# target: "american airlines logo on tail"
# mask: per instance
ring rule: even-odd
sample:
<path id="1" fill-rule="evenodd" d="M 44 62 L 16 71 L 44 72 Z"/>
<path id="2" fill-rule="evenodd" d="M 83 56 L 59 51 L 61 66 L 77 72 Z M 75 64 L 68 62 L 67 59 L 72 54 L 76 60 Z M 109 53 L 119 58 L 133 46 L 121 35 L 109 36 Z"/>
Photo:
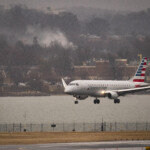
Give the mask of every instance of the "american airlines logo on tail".
<path id="1" fill-rule="evenodd" d="M 142 59 L 141 63 L 138 68 L 136 72 L 134 77 L 133 78 L 133 82 L 144 82 L 145 78 L 145 75 L 147 63 L 147 58 L 146 57 Z"/>

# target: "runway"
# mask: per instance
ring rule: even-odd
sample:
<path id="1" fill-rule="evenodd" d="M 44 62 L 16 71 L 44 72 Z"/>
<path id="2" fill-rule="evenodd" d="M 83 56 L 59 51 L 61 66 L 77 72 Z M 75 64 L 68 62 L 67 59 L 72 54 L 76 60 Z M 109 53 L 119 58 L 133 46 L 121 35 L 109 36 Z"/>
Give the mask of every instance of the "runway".
<path id="1" fill-rule="evenodd" d="M 108 150 L 128 150 L 132 148 L 132 150 L 145 150 L 145 147 L 150 146 L 150 140 L 146 141 L 123 141 L 105 142 L 98 142 L 74 143 L 64 143 L 46 144 L 40 144 L 22 145 L 2 145 L 0 146 L 0 150 L 103 150 L 101 149 Z"/>

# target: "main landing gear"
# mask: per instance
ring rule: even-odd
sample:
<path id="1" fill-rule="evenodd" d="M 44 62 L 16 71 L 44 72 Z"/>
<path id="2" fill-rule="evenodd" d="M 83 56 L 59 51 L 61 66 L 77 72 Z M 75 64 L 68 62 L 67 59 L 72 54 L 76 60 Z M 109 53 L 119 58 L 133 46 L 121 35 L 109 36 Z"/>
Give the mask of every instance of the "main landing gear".
<path id="1" fill-rule="evenodd" d="M 99 104 L 100 102 L 100 100 L 96 98 L 94 101 L 94 104 Z"/>
<path id="2" fill-rule="evenodd" d="M 115 103 L 120 103 L 120 99 L 114 99 L 114 103 L 117 104 Z"/>
<path id="3" fill-rule="evenodd" d="M 78 104 L 78 101 L 74 101 L 74 104 Z"/>

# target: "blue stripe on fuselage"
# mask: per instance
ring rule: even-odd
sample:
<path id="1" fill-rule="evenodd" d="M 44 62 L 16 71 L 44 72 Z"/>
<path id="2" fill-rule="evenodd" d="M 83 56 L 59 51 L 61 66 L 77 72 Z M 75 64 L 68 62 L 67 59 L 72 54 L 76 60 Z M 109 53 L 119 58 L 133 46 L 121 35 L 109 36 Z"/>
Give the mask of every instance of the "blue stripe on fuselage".
<path id="1" fill-rule="evenodd" d="M 136 76 L 141 76 L 141 74 L 136 74 Z"/>

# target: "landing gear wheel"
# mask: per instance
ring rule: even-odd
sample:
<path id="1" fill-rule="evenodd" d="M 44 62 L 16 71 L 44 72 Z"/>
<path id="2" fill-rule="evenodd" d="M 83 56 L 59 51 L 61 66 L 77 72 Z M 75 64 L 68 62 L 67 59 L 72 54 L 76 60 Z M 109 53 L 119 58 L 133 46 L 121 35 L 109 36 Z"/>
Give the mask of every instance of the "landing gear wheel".
<path id="1" fill-rule="evenodd" d="M 99 98 L 98 100 L 97 98 L 97 104 L 101 103 L 100 102 Z"/>
<path id="2" fill-rule="evenodd" d="M 114 103 L 117 104 L 115 103 L 120 103 L 120 99 L 114 99 Z"/>
<path id="3" fill-rule="evenodd" d="M 95 99 L 94 102 L 94 104 L 99 104 L 100 102 L 100 100 L 99 99 Z"/>
<path id="4" fill-rule="evenodd" d="M 120 99 L 118 99 L 118 103 L 120 103 Z"/>
<path id="5" fill-rule="evenodd" d="M 73 102 L 76 104 L 78 104 L 78 101 Z"/>

